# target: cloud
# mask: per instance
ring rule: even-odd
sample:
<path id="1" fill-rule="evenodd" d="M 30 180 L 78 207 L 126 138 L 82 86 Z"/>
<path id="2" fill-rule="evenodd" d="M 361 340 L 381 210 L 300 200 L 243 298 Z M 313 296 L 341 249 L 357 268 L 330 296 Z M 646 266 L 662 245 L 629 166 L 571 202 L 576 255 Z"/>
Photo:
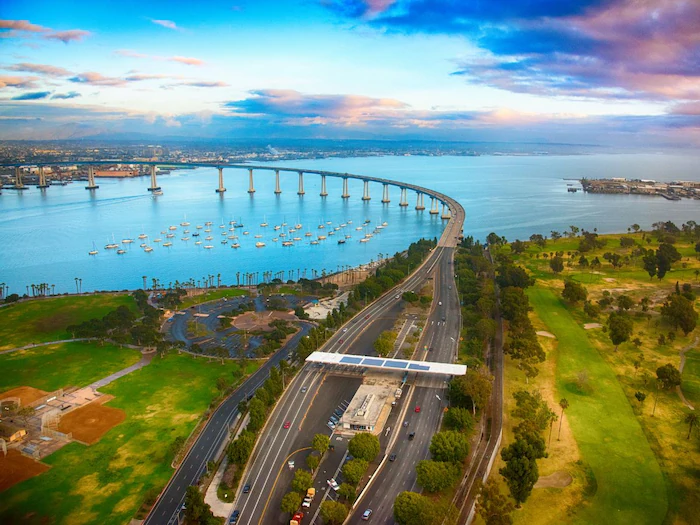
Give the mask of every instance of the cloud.
<path id="1" fill-rule="evenodd" d="M 7 87 L 24 88 L 31 88 L 35 87 L 35 82 L 39 78 L 33 76 L 29 77 L 23 76 L 12 76 L 0 75 L 0 89 Z"/>
<path id="2" fill-rule="evenodd" d="M 70 91 L 72 92 L 64 93 L 59 93 L 55 94 L 50 98 L 53 99 L 60 99 L 62 100 L 76 98 L 81 96 L 79 92 L 74 91 Z"/>
<path id="3" fill-rule="evenodd" d="M 172 76 L 160 74 L 132 74 L 124 77 L 124 81 L 131 82 L 135 82 L 151 80 L 164 79 L 168 79 L 173 78 Z"/>
<path id="4" fill-rule="evenodd" d="M 344 17 L 359 20 L 388 31 L 411 33 L 451 34 L 464 36 L 483 50 L 481 57 L 459 60 L 457 73 L 470 82 L 512 91 L 550 96 L 557 95 L 606 99 L 700 100 L 700 2 L 683 0 L 585 0 L 569 1 L 547 0 L 502 0 L 491 2 L 457 2 L 453 0 L 407 0 L 394 2 L 350 0 L 337 0 L 330 3 L 330 8 Z"/>
<path id="5" fill-rule="evenodd" d="M 28 20 L 0 20 L 0 30 L 10 30 L 30 32 L 41 32 L 50 31 L 50 29 L 39 25 L 30 23 Z"/>
<path id="6" fill-rule="evenodd" d="M 192 81 L 188 81 L 171 84 L 167 87 L 174 87 L 178 86 L 191 87 L 212 88 L 219 87 L 226 87 L 230 85 L 222 81 L 200 81 L 194 80 Z"/>
<path id="7" fill-rule="evenodd" d="M 10 100 L 16 100 L 20 101 L 25 100 L 38 100 L 48 98 L 51 92 L 46 91 L 42 92 L 30 92 L 15 96 Z"/>
<path id="8" fill-rule="evenodd" d="M 79 41 L 86 37 L 92 34 L 88 31 L 76 29 L 77 30 L 73 30 L 59 31 L 53 32 L 45 36 L 44 38 L 52 40 L 57 40 L 67 44 L 73 41 Z"/>
<path id="9" fill-rule="evenodd" d="M 179 28 L 176 24 L 175 22 L 168 20 L 150 19 L 153 24 L 159 25 L 166 28 L 174 30 L 178 30 Z"/>
<path id="10" fill-rule="evenodd" d="M 96 72 L 86 72 L 67 79 L 71 82 L 100 86 L 122 86 L 126 84 L 126 80 L 115 77 L 108 77 Z"/>
<path id="11" fill-rule="evenodd" d="M 205 64 L 203 60 L 191 57 L 173 56 L 168 57 L 164 56 L 150 55 L 126 49 L 124 49 L 115 51 L 115 53 L 121 56 L 136 58 L 149 59 L 161 61 L 168 61 L 180 63 L 193 66 L 201 66 Z"/>
<path id="12" fill-rule="evenodd" d="M 204 61 L 196 58 L 188 57 L 176 56 L 171 57 L 164 58 L 167 60 L 177 62 L 188 65 L 199 66 L 203 65 Z"/>
<path id="13" fill-rule="evenodd" d="M 53 77 L 62 77 L 72 75 L 73 73 L 61 67 L 42 64 L 18 63 L 5 68 L 12 71 L 28 72 L 40 74 Z"/>

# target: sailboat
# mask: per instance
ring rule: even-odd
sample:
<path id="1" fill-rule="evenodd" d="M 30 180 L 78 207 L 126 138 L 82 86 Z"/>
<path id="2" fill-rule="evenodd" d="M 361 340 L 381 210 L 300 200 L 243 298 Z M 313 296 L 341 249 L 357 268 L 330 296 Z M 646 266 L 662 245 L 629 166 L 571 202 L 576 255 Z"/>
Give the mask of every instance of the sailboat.
<path id="1" fill-rule="evenodd" d="M 186 215 L 185 213 L 184 220 L 180 225 L 181 226 L 185 227 L 191 225 L 189 224 L 191 223 L 187 222 Z"/>
<path id="2" fill-rule="evenodd" d="M 89 255 L 97 255 L 99 253 L 95 246 L 94 240 L 93 243 L 93 249 L 87 253 L 89 253 Z"/>
<path id="3" fill-rule="evenodd" d="M 266 246 L 264 242 L 259 241 L 255 243 L 255 245 L 257 248 L 261 248 Z"/>
<path id="4" fill-rule="evenodd" d="M 268 225 L 267 220 L 266 222 L 266 218 L 265 215 L 263 221 L 260 225 L 260 227 L 267 227 Z"/>
<path id="5" fill-rule="evenodd" d="M 115 243 L 114 239 L 114 235 L 113 234 L 112 242 L 105 245 L 105 249 L 115 249 L 119 248 L 119 245 Z"/>

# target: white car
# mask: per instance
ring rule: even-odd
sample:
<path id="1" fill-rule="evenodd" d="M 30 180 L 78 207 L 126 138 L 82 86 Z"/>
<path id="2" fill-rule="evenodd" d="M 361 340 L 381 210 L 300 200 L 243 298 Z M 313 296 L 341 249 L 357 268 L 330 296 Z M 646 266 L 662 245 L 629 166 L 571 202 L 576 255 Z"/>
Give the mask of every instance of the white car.
<path id="1" fill-rule="evenodd" d="M 327 480 L 328 485 L 333 489 L 336 491 L 339 489 L 339 486 L 335 480 L 336 479 L 329 479 L 331 480 Z"/>
<path id="2" fill-rule="evenodd" d="M 343 328 L 343 333 L 347 332 L 348 328 Z"/>
<path id="3" fill-rule="evenodd" d="M 305 497 L 302 503 L 302 507 L 309 508 L 311 504 L 312 499 L 307 497 L 306 499 Z"/>

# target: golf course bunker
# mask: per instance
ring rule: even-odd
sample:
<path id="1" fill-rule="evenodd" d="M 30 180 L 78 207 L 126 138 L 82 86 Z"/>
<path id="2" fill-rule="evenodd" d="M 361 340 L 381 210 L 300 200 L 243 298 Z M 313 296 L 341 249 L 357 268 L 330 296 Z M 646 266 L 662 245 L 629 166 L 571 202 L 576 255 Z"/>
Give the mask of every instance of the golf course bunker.
<path id="1" fill-rule="evenodd" d="M 0 393 L 0 401 L 9 398 L 19 398 L 22 406 L 26 406 L 47 395 L 49 393 L 42 390 L 27 386 L 21 386 L 8 391 Z"/>
<path id="2" fill-rule="evenodd" d="M 550 332 L 542 330 L 538 331 L 535 333 L 539 336 L 545 337 L 553 339 L 556 339 L 556 336 Z"/>
<path id="3" fill-rule="evenodd" d="M 23 455 L 17 449 L 9 449 L 6 457 L 0 451 L 0 492 L 1 492 L 20 482 L 40 474 L 49 469 L 47 465 L 43 464 Z"/>
<path id="4" fill-rule="evenodd" d="M 73 439 L 88 444 L 93 444 L 112 428 L 125 420 L 126 416 L 124 410 L 104 406 L 103 403 L 111 399 L 111 396 L 102 396 L 104 397 L 71 411 L 61 418 L 58 427 L 59 431 L 67 434 L 72 433 Z"/>
<path id="5" fill-rule="evenodd" d="M 534 488 L 563 488 L 568 486 L 572 483 L 573 479 L 569 472 L 565 471 L 558 471 L 546 476 L 540 477 L 534 486 Z"/>

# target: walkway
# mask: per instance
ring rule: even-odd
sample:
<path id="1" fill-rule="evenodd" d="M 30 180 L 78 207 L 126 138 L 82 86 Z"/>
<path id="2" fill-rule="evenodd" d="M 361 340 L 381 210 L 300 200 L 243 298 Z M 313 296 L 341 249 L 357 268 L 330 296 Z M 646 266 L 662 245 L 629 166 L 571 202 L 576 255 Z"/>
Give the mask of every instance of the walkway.
<path id="1" fill-rule="evenodd" d="M 0 351 L 0 355 L 22 350 L 31 349 L 33 348 L 58 344 L 73 342 L 89 341 L 96 340 L 96 338 L 74 338 L 70 339 L 31 344 L 21 347 L 14 348 L 6 350 Z"/>
<path id="2" fill-rule="evenodd" d="M 691 344 L 684 348 L 679 352 L 680 357 L 679 371 L 682 377 L 682 375 L 685 364 L 686 358 L 686 353 L 696 347 L 700 339 L 700 336 L 696 336 L 694 340 Z M 676 386 L 676 390 L 682 402 L 691 410 L 695 410 L 694 406 L 686 399 L 683 393 L 680 385 Z"/>
<path id="3" fill-rule="evenodd" d="M 120 378 L 149 364 L 156 354 L 155 349 L 146 353 L 142 351 L 142 358 L 137 363 L 114 373 L 91 384 L 86 387 L 96 390 Z"/>

